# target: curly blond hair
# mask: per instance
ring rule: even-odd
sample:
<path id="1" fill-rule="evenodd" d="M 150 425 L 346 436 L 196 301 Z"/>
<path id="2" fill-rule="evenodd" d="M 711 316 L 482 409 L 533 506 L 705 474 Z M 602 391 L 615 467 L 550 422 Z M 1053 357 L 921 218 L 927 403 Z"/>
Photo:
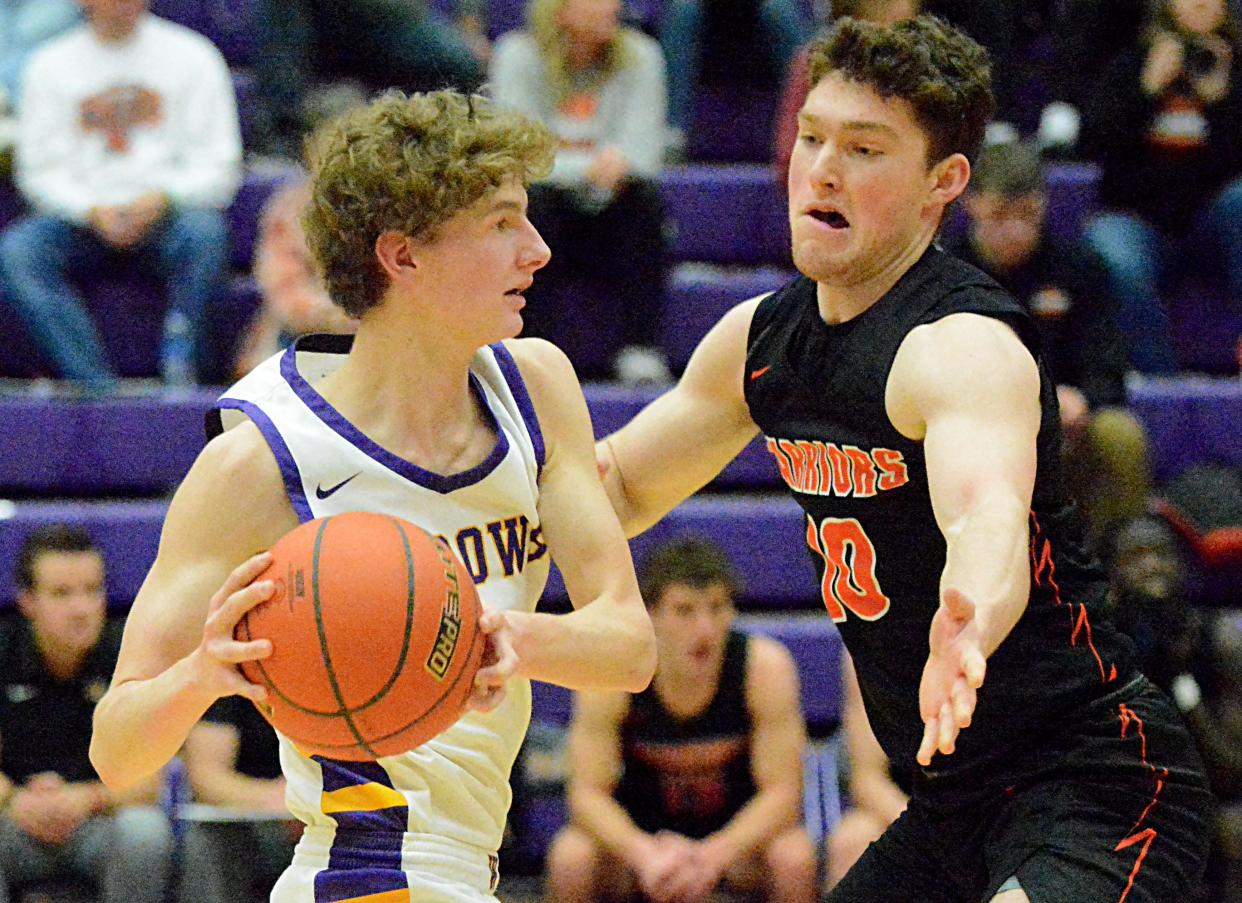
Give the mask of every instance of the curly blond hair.
<path id="1" fill-rule="evenodd" d="M 394 90 L 321 126 L 307 143 L 311 176 L 311 200 L 302 217 L 306 237 L 333 302 L 356 318 L 380 303 L 388 283 L 375 255 L 374 244 L 381 233 L 393 230 L 421 240 L 434 240 L 438 228 L 512 176 L 526 185 L 550 172 L 555 152 L 554 136 L 541 124 L 518 113 L 501 109 L 485 97 L 446 90 L 407 96 Z"/>

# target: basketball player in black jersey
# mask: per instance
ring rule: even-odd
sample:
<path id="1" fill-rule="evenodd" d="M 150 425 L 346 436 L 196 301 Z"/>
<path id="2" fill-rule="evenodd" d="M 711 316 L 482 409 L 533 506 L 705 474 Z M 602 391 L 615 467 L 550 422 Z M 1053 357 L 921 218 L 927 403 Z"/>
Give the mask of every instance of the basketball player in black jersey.
<path id="1" fill-rule="evenodd" d="M 1191 891 L 1201 878 L 1210 800 L 1192 742 L 1168 701 L 1135 669 L 1129 644 L 1102 617 L 1105 580 L 1082 544 L 1080 524 L 1058 472 L 1059 427 L 1055 389 L 1041 365 L 1034 328 L 1021 307 L 985 275 L 939 251 L 932 242 L 947 206 L 963 192 L 992 107 L 987 57 L 976 43 L 934 18 L 924 17 L 887 27 L 843 20 L 811 46 L 811 88 L 801 112 L 788 185 L 794 261 L 803 275 L 776 293 L 738 305 L 703 339 L 679 384 L 597 448 L 609 492 L 629 533 L 639 533 L 712 478 L 760 431 L 794 497 L 805 511 L 806 538 L 821 576 L 823 600 L 852 653 L 870 722 L 895 769 L 912 773 L 910 806 L 830 894 L 831 901 L 881 901 L 1169 903 Z"/>
<path id="2" fill-rule="evenodd" d="M 639 570 L 640 588 L 657 635 L 658 665 L 651 686 L 639 693 L 576 693 L 569 745 L 571 824 L 558 835 L 548 854 L 546 896 L 557 903 L 622 903 L 640 898 L 653 903 L 704 903 L 720 885 L 770 903 L 809 903 L 815 896 L 816 859 L 811 840 L 798 822 L 806 735 L 801 711 L 797 667 L 787 649 L 774 639 L 746 634 L 734 626 L 736 577 L 724 551 L 703 539 L 689 536 L 652 550 Z"/>

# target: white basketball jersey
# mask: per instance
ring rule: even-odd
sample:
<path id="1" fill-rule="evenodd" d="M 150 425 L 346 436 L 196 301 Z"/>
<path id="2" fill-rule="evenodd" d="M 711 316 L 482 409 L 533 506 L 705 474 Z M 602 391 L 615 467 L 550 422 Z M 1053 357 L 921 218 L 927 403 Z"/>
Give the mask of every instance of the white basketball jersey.
<path id="1" fill-rule="evenodd" d="M 485 608 L 533 611 L 546 582 L 550 557 L 542 538 L 536 503 L 545 447 L 531 402 L 512 355 L 500 344 L 480 349 L 470 367 L 470 386 L 493 423 L 498 438 L 490 457 L 470 470 L 448 476 L 428 472 L 378 446 L 339 414 L 314 388 L 314 383 L 344 363 L 351 339 L 343 336 L 310 336 L 257 368 L 225 393 L 217 403 L 224 429 L 248 418 L 258 426 L 280 466 L 289 499 L 300 520 L 358 510 L 396 515 L 448 539 L 473 577 Z M 280 737 L 281 763 L 288 782 L 287 803 L 293 814 L 310 826 L 306 837 L 322 837 L 332 847 L 361 831 L 439 836 L 490 852 L 498 849 L 511 799 L 509 773 L 528 725 L 531 701 L 529 681 L 512 679 L 501 707 L 489 714 L 469 713 L 440 735 L 408 753 L 361 764 L 302 755 L 284 736 Z"/>

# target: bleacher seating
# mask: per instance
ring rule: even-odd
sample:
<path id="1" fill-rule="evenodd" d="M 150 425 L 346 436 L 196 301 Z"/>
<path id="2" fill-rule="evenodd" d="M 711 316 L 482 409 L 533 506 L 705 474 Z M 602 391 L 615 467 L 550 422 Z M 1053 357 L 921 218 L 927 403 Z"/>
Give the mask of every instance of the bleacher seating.
<path id="1" fill-rule="evenodd" d="M 672 271 L 667 306 L 659 335 L 674 367 L 682 368 L 699 339 L 735 303 L 779 287 L 793 275 L 783 192 L 768 166 L 692 166 L 671 167 L 662 177 L 662 187 L 670 222 Z M 158 337 L 162 322 L 162 302 L 151 281 L 135 270 L 123 267 L 103 275 L 88 290 L 89 305 L 98 312 L 104 342 L 121 375 L 150 376 L 156 372 Z M 263 163 L 249 165 L 243 185 L 228 212 L 234 240 L 233 264 L 237 272 L 228 300 L 213 310 L 207 328 L 210 342 L 221 365 L 232 357 L 241 327 L 256 311 L 260 297 L 248 272 L 253 256 L 259 214 L 270 193 L 298 173 L 291 165 Z M 1242 316 L 1227 309 L 1215 287 L 1198 283 L 1181 287 L 1171 298 L 1180 356 L 1189 368 L 1210 373 L 1236 373 L 1235 339 L 1242 331 Z M 1086 164 L 1059 164 L 1049 172 L 1049 219 L 1054 234 L 1073 239 L 1095 207 L 1098 172 Z M 0 376 L 30 376 L 47 369 L 34 355 L 24 329 L 6 307 L 0 306 L 0 329 L 14 338 L 0 349 Z M 581 298 L 583 311 L 606 316 L 615 299 Z M 950 214 L 946 232 L 963 229 L 963 214 L 959 206 Z M 594 316 L 575 317 L 568 309 L 560 316 L 603 323 Z M 579 345 L 596 345 L 593 328 Z M 570 350 L 586 353 L 571 337 L 566 340 Z"/>

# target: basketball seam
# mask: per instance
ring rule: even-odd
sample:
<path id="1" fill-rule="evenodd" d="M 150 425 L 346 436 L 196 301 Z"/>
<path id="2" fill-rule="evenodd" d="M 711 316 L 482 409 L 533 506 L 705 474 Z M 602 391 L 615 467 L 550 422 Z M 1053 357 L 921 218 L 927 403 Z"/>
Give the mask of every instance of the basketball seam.
<path id="1" fill-rule="evenodd" d="M 467 669 L 461 668 L 451 684 L 430 708 L 413 720 L 395 730 L 380 736 L 370 738 L 371 743 L 381 742 L 406 732 L 440 710 L 447 701 L 452 692 L 465 676 Z M 314 746 L 321 749 L 346 749 L 355 748 L 356 744 L 338 743 L 323 743 L 309 739 L 300 740 L 287 733 L 285 735 L 292 743 Z M 478 644 L 482 632 L 476 630 L 473 634 L 470 645 L 466 653 L 468 662 Z M 368 752 L 375 752 L 368 748 Z"/>
<path id="2" fill-rule="evenodd" d="M 312 601 L 316 627 L 323 659 L 324 668 L 334 695 L 340 707 L 339 713 L 356 739 L 358 746 L 370 755 L 378 757 L 375 752 L 361 733 L 346 705 L 331 659 L 321 605 L 319 581 L 319 563 L 323 537 L 328 525 L 333 518 L 328 516 L 317 532 L 312 555 Z"/>

